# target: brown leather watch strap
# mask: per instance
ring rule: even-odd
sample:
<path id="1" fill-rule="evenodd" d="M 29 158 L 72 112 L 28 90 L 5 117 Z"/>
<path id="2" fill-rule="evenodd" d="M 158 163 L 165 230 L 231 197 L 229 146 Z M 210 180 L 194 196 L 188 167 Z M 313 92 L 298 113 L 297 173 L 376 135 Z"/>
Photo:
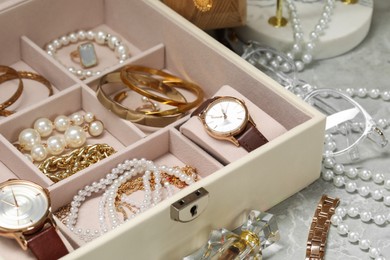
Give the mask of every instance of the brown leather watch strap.
<path id="1" fill-rule="evenodd" d="M 216 97 L 214 97 L 206 100 L 201 104 L 200 104 L 198 108 L 197 108 L 192 112 L 191 117 L 194 116 L 198 116 L 204 111 L 207 106 L 215 100 L 221 97 L 218 96 Z"/>
<path id="2" fill-rule="evenodd" d="M 325 248 L 327 237 L 331 222 L 330 220 L 332 216 L 335 212 L 335 208 L 336 208 L 339 202 L 339 198 L 333 198 L 323 195 L 316 209 L 310 228 L 307 242 L 306 255 L 305 260 L 320 260 L 324 259 L 325 252 Z"/>
<path id="3" fill-rule="evenodd" d="M 26 236 L 27 242 L 29 248 L 37 258 L 39 260 L 53 260 L 57 259 L 69 253 L 63 242 L 56 231 L 56 228 L 51 225 L 49 227 L 42 230 L 30 236 Z"/>
<path id="4" fill-rule="evenodd" d="M 253 123 L 249 121 L 246 126 L 245 130 L 235 136 L 240 145 L 244 148 L 249 152 L 250 152 L 263 145 L 268 142 L 267 138 L 265 138 L 263 134 L 259 131 Z"/>

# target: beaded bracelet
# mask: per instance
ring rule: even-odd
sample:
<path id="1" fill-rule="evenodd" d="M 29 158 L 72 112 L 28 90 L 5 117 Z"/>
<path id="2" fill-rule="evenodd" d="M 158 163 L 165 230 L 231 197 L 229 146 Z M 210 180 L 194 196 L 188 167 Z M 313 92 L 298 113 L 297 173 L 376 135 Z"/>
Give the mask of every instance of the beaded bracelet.
<path id="1" fill-rule="evenodd" d="M 80 78 L 83 79 L 93 76 L 97 76 L 102 74 L 102 71 L 93 71 L 89 69 L 77 69 L 72 66 L 68 66 L 62 63 L 56 56 L 57 51 L 63 47 L 68 45 L 87 41 L 87 43 L 84 43 L 79 46 L 78 50 L 80 61 L 85 57 L 88 61 L 82 64 L 87 65 L 82 67 L 91 67 L 97 65 L 97 59 L 96 55 L 94 55 L 94 47 L 91 41 L 93 41 L 100 45 L 105 45 L 115 52 L 116 57 L 119 59 L 119 63 L 122 64 L 125 60 L 129 58 L 129 49 L 127 45 L 117 36 L 112 35 L 103 31 L 93 31 L 91 30 L 87 31 L 81 30 L 76 32 L 61 36 L 47 44 L 45 48 L 47 54 L 51 56 L 60 62 L 63 66 L 67 67 L 68 71 Z M 74 59 L 74 54 L 70 54 L 73 61 Z M 96 62 L 93 62 L 94 59 Z"/>

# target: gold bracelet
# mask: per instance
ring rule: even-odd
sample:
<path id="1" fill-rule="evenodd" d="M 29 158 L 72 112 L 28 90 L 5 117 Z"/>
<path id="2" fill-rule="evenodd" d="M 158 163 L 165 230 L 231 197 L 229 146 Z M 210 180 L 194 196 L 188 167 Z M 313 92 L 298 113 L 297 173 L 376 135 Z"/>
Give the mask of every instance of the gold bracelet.
<path id="1" fill-rule="evenodd" d="M 147 126 L 156 127 L 163 127 L 172 123 L 185 115 L 182 113 L 178 113 L 175 108 L 175 113 L 166 115 L 154 113 L 153 111 L 138 111 L 130 109 L 115 101 L 110 98 L 108 94 L 104 90 L 105 86 L 111 83 L 122 83 L 119 72 L 115 72 L 106 75 L 102 77 L 99 84 L 97 88 L 97 97 L 101 104 L 109 110 L 118 116 L 131 122 Z M 172 95 L 175 91 L 170 91 L 164 94 L 168 95 Z"/>
<path id="2" fill-rule="evenodd" d="M 24 71 L 18 71 L 18 72 L 13 69 L 9 67 L 0 65 L 0 72 L 4 72 L 6 73 L 0 76 L 0 84 L 6 81 L 14 79 L 19 79 L 19 83 L 17 91 L 13 95 L 13 96 L 6 101 L 0 105 L 0 116 L 8 116 L 16 112 L 4 109 L 8 107 L 14 103 L 21 96 L 24 87 L 22 79 L 28 79 L 40 82 L 41 83 L 48 88 L 49 92 L 48 96 L 51 96 L 53 93 L 53 89 L 51 83 L 47 79 L 40 75 L 32 72 Z"/>
<path id="3" fill-rule="evenodd" d="M 38 166 L 39 170 L 43 173 L 54 182 L 60 181 L 74 174 L 79 171 L 84 169 L 97 162 L 111 155 L 116 152 L 112 147 L 106 144 L 95 144 L 91 145 L 87 145 L 83 147 L 76 149 L 69 153 L 59 156 L 52 156 L 48 158 L 40 164 Z"/>
<path id="4" fill-rule="evenodd" d="M 50 97 L 53 93 L 53 89 L 51 84 L 47 79 L 40 75 L 32 72 L 24 71 L 18 71 L 19 76 L 23 79 L 28 79 L 36 81 L 46 86 L 49 91 L 48 97 L 49 95 Z"/>
<path id="5" fill-rule="evenodd" d="M 332 216 L 335 212 L 335 208 L 336 208 L 339 202 L 339 198 L 333 198 L 323 195 L 316 209 L 310 228 L 307 242 L 306 253 L 306 260 L 320 260 L 324 259 L 325 251 L 325 246 L 327 237 L 331 222 L 330 220 Z"/>
<path id="6" fill-rule="evenodd" d="M 17 71 L 10 67 L 0 65 L 0 72 L 5 74 L 0 75 L 0 84 L 1 84 L 7 81 L 15 79 L 19 79 L 19 82 L 18 87 L 16 91 L 9 99 L 4 102 L 0 104 L 0 116 L 8 116 L 14 113 L 15 111 L 8 110 L 4 109 L 15 103 L 20 97 L 23 91 L 23 82 L 20 76 Z"/>
<path id="7" fill-rule="evenodd" d="M 151 68 L 140 66 L 133 65 L 129 65 L 124 67 L 121 71 L 121 78 L 123 82 L 128 87 L 141 95 L 164 104 L 175 106 L 177 107 L 177 112 L 181 113 L 185 113 L 191 109 L 196 107 L 203 102 L 204 94 L 203 90 L 197 85 L 193 83 L 189 82 L 163 71 Z M 169 86 L 173 88 L 179 88 L 187 90 L 193 93 L 197 98 L 192 102 L 179 102 L 175 100 L 164 98 L 149 91 L 139 86 L 140 85 L 145 85 L 149 87 L 158 91 L 164 84 Z M 163 84 L 151 84 L 153 80 L 157 80 Z"/>

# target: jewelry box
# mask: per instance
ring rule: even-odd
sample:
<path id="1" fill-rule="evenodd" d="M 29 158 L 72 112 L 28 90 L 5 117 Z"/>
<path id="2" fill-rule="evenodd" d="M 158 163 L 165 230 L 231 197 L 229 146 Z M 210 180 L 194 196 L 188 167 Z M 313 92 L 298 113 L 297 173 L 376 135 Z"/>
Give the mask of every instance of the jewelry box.
<path id="1" fill-rule="evenodd" d="M 324 133 L 325 117 L 261 72 L 224 47 L 201 30 L 157 0 L 56 0 L 27 1 L 7 0 L 1 6 L 4 10 L 0 13 L 2 54 L 0 64 L 20 70 L 28 70 L 42 75 L 52 83 L 54 94 L 47 98 L 47 89 L 39 84 L 25 84 L 28 98 L 13 107 L 17 112 L 10 117 L 0 117 L 0 181 L 17 178 L 33 181 L 50 190 L 53 212 L 70 202 L 75 194 L 86 185 L 102 178 L 125 159 L 144 158 L 172 166 L 183 166 L 188 164 L 197 169 L 200 179 L 140 215 L 90 242 L 82 241 L 63 224 L 57 220 L 59 230 L 70 246 L 71 251 L 64 259 L 128 258 L 135 259 L 178 259 L 193 252 L 203 244 L 211 229 L 223 227 L 233 229 L 241 224 L 246 215 L 251 209 L 266 210 L 307 186 L 319 177 Z M 202 87 L 205 93 L 205 98 L 209 98 L 224 85 L 230 85 L 284 127 L 287 131 L 256 150 L 225 166 L 200 147 L 180 133 L 179 127 L 189 119 L 189 115 L 167 126 L 152 132 L 145 128 L 120 118 L 105 108 L 98 100 L 95 93 L 101 75 L 119 70 L 127 64 L 141 65 L 168 71 Z M 105 132 L 102 138 L 89 138 L 86 143 L 104 142 L 115 148 L 117 152 L 109 157 L 57 183 L 51 181 L 13 145 L 20 131 L 31 126 L 37 117 L 53 118 L 58 115 L 68 115 L 76 112 L 91 112 L 104 122 Z M 102 74 L 79 78 L 45 51 L 46 44 L 56 38 L 82 29 L 102 30 L 118 36 L 127 43 L 131 57 L 119 64 L 109 51 L 98 52 Z M 33 259 L 32 253 L 22 250 L 15 241 L 0 236 L 0 257 L 7 259 Z M 81 205 L 77 226 L 91 228 L 98 223 L 96 196 Z M 190 208 L 175 209 L 172 205 L 199 191 L 206 191 L 208 195 L 202 197 L 202 207 L 189 219 L 182 219 L 182 214 L 187 214 Z"/>

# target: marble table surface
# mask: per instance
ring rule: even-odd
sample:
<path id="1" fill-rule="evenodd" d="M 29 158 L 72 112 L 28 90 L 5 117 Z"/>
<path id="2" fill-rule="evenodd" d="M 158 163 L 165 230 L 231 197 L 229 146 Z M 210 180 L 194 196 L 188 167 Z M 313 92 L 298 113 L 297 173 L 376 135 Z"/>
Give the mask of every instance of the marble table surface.
<path id="1" fill-rule="evenodd" d="M 340 56 L 316 62 L 311 67 L 300 73 L 300 77 L 310 83 L 319 87 L 344 89 L 349 88 L 377 88 L 382 91 L 390 89 L 390 0 L 375 0 L 373 16 L 370 30 L 364 41 L 351 51 Z M 281 234 L 281 241 L 263 251 L 263 258 L 268 260 L 289 259 L 304 259 L 305 255 L 307 235 L 313 214 L 322 194 L 340 198 L 341 205 L 353 205 L 368 210 L 389 215 L 390 207 L 386 207 L 382 201 L 376 201 L 371 197 L 363 198 L 356 193 L 350 194 L 342 188 L 337 188 L 330 182 L 319 179 L 307 187 L 268 211 L 276 216 Z M 378 226 L 374 223 L 364 223 L 357 219 L 347 218 L 345 222 L 349 225 L 350 229 L 358 232 L 371 241 L 374 247 L 379 247 L 386 259 L 390 259 L 390 222 L 383 226 Z M 354 259 L 371 259 L 366 252 L 359 249 L 358 245 L 349 243 L 346 237 L 341 236 L 337 233 L 336 228 L 332 226 L 329 233 L 326 249 L 325 259 L 339 260 Z M 371 150 L 370 145 L 366 143 L 362 145 L 367 147 L 364 158 L 350 165 L 356 167 L 366 167 L 375 172 L 383 172 L 386 179 L 390 179 L 390 149 L 389 145 L 382 150 Z M 374 118 L 385 118 L 389 121 L 390 102 L 368 99 L 355 99 L 361 103 Z M 390 138 L 390 130 L 385 130 L 385 134 Z M 387 190 L 386 196 L 390 194 Z"/>

